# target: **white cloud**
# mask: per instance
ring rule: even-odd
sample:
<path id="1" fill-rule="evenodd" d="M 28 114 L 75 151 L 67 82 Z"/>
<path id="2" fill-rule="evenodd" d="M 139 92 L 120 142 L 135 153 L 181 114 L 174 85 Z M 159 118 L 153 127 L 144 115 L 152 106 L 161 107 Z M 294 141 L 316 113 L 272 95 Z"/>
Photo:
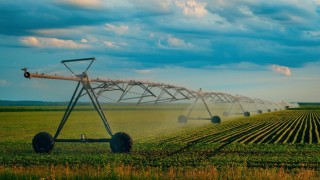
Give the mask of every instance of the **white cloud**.
<path id="1" fill-rule="evenodd" d="M 101 6 L 102 5 L 102 1 L 100 0 L 59 0 L 58 2 L 71 5 L 80 7 L 85 8 L 97 8 Z"/>
<path id="2" fill-rule="evenodd" d="M 105 26 L 106 29 L 120 35 L 125 34 L 128 32 L 129 28 L 128 26 L 123 25 L 115 26 L 117 25 L 107 24 Z"/>
<path id="3" fill-rule="evenodd" d="M 208 13 L 206 9 L 206 3 L 198 2 L 195 0 L 187 0 L 185 1 L 176 1 L 176 5 L 184 10 L 183 11 L 183 12 L 185 15 L 197 17 L 202 17 L 206 15 Z"/>
<path id="4" fill-rule="evenodd" d="M 290 71 L 289 67 L 276 65 L 272 65 L 271 67 L 273 71 L 278 73 L 283 74 L 287 76 L 291 76 L 291 69 Z"/>
<path id="5" fill-rule="evenodd" d="M 108 47 L 114 47 L 115 46 L 113 42 L 111 41 L 104 41 L 104 45 Z"/>
<path id="6" fill-rule="evenodd" d="M 188 42 L 186 42 L 182 39 L 181 39 L 174 37 L 168 36 L 167 38 L 163 39 L 164 38 L 160 39 L 159 38 L 158 45 L 159 47 L 166 48 L 170 48 L 185 49 L 189 49 L 195 46 L 192 43 Z"/>
<path id="7" fill-rule="evenodd" d="M 259 70 L 263 71 L 261 70 L 269 69 L 264 66 L 250 62 L 244 61 L 242 61 L 238 63 L 232 63 L 219 65 L 211 66 L 205 66 L 206 69 L 226 70 L 231 70 L 229 69 L 236 70 L 247 70 L 252 71 Z"/>
<path id="8" fill-rule="evenodd" d="M 249 7 L 245 6 L 241 6 L 238 8 L 241 13 L 248 16 L 253 16 L 254 15 L 252 11 L 251 11 Z"/>
<path id="9" fill-rule="evenodd" d="M 183 47 L 190 46 L 185 42 L 184 41 L 184 40 L 172 37 L 169 37 L 168 40 L 169 45 L 175 47 Z"/>
<path id="10" fill-rule="evenodd" d="M 106 47 L 113 48 L 119 48 L 121 46 L 127 46 L 127 44 L 125 43 L 116 42 L 112 41 L 104 41 L 103 43 Z"/>
<path id="11" fill-rule="evenodd" d="M 38 38 L 34 37 L 25 37 L 21 39 L 21 42 L 25 44 L 30 46 L 41 47 L 41 44 Z"/>
<path id="12" fill-rule="evenodd" d="M 89 45 L 81 44 L 77 43 L 72 40 L 65 40 L 54 38 L 44 38 L 40 37 L 28 36 L 29 37 L 25 37 L 21 38 L 21 42 L 26 45 L 40 48 L 65 48 L 76 49 L 87 48 L 91 47 Z"/>
<path id="13" fill-rule="evenodd" d="M 88 40 L 84 38 L 82 39 L 81 40 L 82 43 L 87 43 L 88 41 Z"/>
<path id="14" fill-rule="evenodd" d="M 44 35 L 67 35 L 77 33 L 79 33 L 79 30 L 74 28 L 73 29 L 69 28 L 56 28 L 52 29 L 38 29 L 31 31 L 33 32 Z"/>
<path id="15" fill-rule="evenodd" d="M 154 71 L 149 69 L 145 69 L 143 70 L 139 70 L 135 71 L 136 73 L 141 74 L 148 74 Z"/>

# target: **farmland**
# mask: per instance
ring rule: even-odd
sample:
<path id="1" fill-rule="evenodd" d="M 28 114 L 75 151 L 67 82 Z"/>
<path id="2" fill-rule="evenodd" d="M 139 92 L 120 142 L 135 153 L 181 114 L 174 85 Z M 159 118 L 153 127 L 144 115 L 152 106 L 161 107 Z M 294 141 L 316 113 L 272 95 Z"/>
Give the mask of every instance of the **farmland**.
<path id="1" fill-rule="evenodd" d="M 13 106 L 2 107 L 0 114 L 0 172 L 3 177 L 57 177 L 112 177 L 135 178 L 160 177 L 168 178 L 195 177 L 220 178 L 229 176 L 246 178 L 253 174 L 257 177 L 291 178 L 296 176 L 318 178 L 320 167 L 320 110 L 314 108 L 310 109 L 288 110 L 262 114 L 248 118 L 238 117 L 224 119 L 220 125 L 212 124 L 208 121 L 191 121 L 186 124 L 179 124 L 176 117 L 186 112 L 185 107 L 175 106 L 144 106 L 140 107 L 125 105 L 123 106 L 105 106 L 107 117 L 114 132 L 123 131 L 131 135 L 134 142 L 133 151 L 128 154 L 115 154 L 110 152 L 109 143 L 56 143 L 52 153 L 39 155 L 33 152 L 31 141 L 34 135 L 40 131 L 44 131 L 54 134 L 62 116 L 64 107 L 49 106 L 11 107 Z M 80 134 L 84 133 L 89 137 L 103 137 L 107 136 L 100 120 L 91 107 L 84 106 L 78 108 L 72 115 L 61 133 L 61 137 L 74 138 L 80 138 Z"/>

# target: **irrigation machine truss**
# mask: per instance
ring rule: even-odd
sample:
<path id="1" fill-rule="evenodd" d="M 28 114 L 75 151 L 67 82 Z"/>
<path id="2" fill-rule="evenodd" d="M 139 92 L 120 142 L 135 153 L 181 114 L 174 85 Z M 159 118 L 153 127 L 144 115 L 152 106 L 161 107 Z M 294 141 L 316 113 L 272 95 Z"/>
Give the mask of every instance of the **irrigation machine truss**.
<path id="1" fill-rule="evenodd" d="M 213 123 L 221 123 L 221 118 L 211 112 L 208 103 L 227 103 L 231 104 L 230 109 L 222 114 L 225 116 L 231 115 L 232 107 L 236 104 L 240 105 L 242 113 L 245 117 L 250 117 L 250 112 L 245 110 L 244 104 L 249 104 L 254 105 L 258 114 L 262 113 L 261 107 L 264 108 L 266 112 L 270 112 L 272 108 L 276 110 L 288 105 L 286 104 L 272 103 L 268 101 L 264 101 L 259 99 L 253 99 L 243 96 L 234 96 L 229 94 L 218 92 L 203 92 L 201 89 L 197 91 L 187 89 L 183 87 L 162 83 L 158 83 L 145 81 L 127 80 L 94 79 L 90 79 L 87 72 L 90 67 L 96 58 L 85 58 L 80 59 L 64 60 L 60 62 L 74 75 L 72 76 L 63 76 L 34 73 L 30 73 L 27 68 L 23 68 L 24 73 L 24 77 L 29 79 L 33 78 L 56 79 L 61 80 L 76 81 L 77 85 L 54 136 L 46 132 L 40 132 L 34 136 L 32 143 L 34 151 L 38 153 L 48 153 L 53 150 L 55 142 L 109 142 L 112 152 L 119 153 L 131 152 L 133 142 L 130 136 L 124 132 L 113 133 L 111 128 L 99 102 L 99 97 L 104 97 L 112 100 L 116 102 L 137 102 L 137 104 L 151 104 L 165 103 L 184 100 L 190 100 L 194 99 L 194 101 L 189 109 L 187 116 L 181 115 L 177 118 L 179 123 L 185 123 L 189 120 L 209 120 Z M 58 138 L 60 133 L 67 121 L 70 115 L 74 109 L 79 99 L 87 94 L 95 109 L 102 121 L 107 132 L 110 136 L 110 138 L 91 139 L 81 135 L 80 139 L 62 139 Z M 199 102 L 203 103 L 209 115 L 209 118 L 194 118 L 190 117 L 191 113 L 194 109 L 195 104 Z M 77 74 L 71 69 L 69 63 L 80 63 L 84 61 L 90 62 L 83 73 Z M 119 98 L 115 99 L 111 97 L 106 96 L 107 92 L 112 92 L 110 91 L 119 93 Z"/>

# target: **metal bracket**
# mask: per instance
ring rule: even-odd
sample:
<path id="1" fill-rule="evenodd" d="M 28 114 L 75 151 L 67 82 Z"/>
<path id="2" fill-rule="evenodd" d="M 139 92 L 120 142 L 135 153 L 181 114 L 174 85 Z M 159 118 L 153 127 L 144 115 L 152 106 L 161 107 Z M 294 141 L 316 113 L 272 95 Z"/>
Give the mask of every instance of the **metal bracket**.
<path id="1" fill-rule="evenodd" d="M 76 59 L 66 60 L 62 60 L 61 63 L 65 65 L 63 66 L 67 66 L 66 67 L 71 73 L 75 75 L 75 74 L 67 64 L 67 63 L 72 62 L 87 61 L 91 61 L 87 68 L 86 69 L 83 73 L 86 73 L 87 71 L 90 67 L 95 59 L 93 56 L 92 58 L 88 58 Z"/>

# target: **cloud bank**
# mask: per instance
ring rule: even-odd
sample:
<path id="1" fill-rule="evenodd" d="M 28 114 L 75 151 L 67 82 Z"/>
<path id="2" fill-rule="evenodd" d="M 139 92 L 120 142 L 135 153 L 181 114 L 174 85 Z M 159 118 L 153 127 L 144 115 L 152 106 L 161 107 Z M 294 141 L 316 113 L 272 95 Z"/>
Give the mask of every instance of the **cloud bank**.
<path id="1" fill-rule="evenodd" d="M 245 61 L 261 65 L 280 64 L 290 67 L 300 67 L 307 61 L 312 62 L 318 61 L 319 43 L 319 34 L 320 24 L 318 23 L 320 8 L 319 2 L 314 0 L 303 2 L 284 0 L 259 1 L 189 0 L 152 0 L 148 1 L 136 0 L 112 0 L 108 1 L 96 0 L 89 1 L 83 0 L 72 0 L 42 1 L 30 0 L 28 7 L 34 7 L 32 11 L 25 7 L 24 1 L 18 0 L 13 2 L 7 1 L 0 2 L 0 22 L 2 26 L 0 33 L 5 44 L 14 44 L 20 42 L 30 47 L 40 48 L 56 48 L 63 53 L 64 48 L 78 50 L 86 48 L 88 54 L 100 54 L 115 59 L 123 57 L 138 64 L 144 64 L 148 67 L 154 67 L 170 65 L 193 67 L 211 66 L 236 63 L 240 61 Z M 114 51 L 109 51 L 104 48 L 117 47 Z M 118 44 L 127 44 L 124 47 Z"/>
<path id="2" fill-rule="evenodd" d="M 235 89 L 243 92 L 260 87 L 262 93 L 264 89 L 270 88 L 270 95 L 286 84 L 290 84 L 290 89 L 299 89 L 291 87 L 312 87 L 308 89 L 319 89 L 314 81 L 320 76 L 315 62 L 319 62 L 320 42 L 320 5 L 319 0 L 312 0 L 301 2 L 297 0 L 249 0 L 237 1 L 215 0 L 93 0 L 41 0 L 28 0 L 28 4 L 23 0 L 0 1 L 0 53 L 3 59 L 1 66 L 0 76 L 8 78 L 1 82 L 2 88 L 12 86 L 5 82 L 22 82 L 7 75 L 18 66 L 24 67 L 31 65 L 42 67 L 57 64 L 57 60 L 90 57 L 96 57 L 102 63 L 91 68 L 96 71 L 114 71 L 130 77 L 136 75 L 140 78 L 155 78 L 159 76 L 159 80 L 188 85 L 198 88 L 203 84 L 202 79 L 206 79 L 206 88 L 214 90 L 217 86 L 222 90 Z M 174 74 L 164 78 L 158 70 L 165 74 L 170 66 Z M 262 84 L 258 82 L 262 79 L 268 79 Z M 304 81 L 292 81 L 296 80 L 307 79 L 309 84 Z M 182 79 L 171 80 L 180 75 Z M 303 90 L 309 93 L 311 98 L 312 93 L 307 89 Z M 314 68 L 305 66 L 313 63 Z M 277 78 L 277 84 L 270 84 Z M 12 87 L 6 91 L 11 94 Z M 181 75 L 180 70 L 186 72 Z M 302 90 L 299 97 L 303 97 Z M 254 75 L 259 73 L 259 78 Z M 274 78 L 269 81 L 269 76 Z"/>
<path id="3" fill-rule="evenodd" d="M 276 65 L 272 65 L 271 67 L 274 72 L 286 75 L 287 76 L 291 76 L 291 69 L 290 71 L 289 67 Z"/>
<path id="4" fill-rule="evenodd" d="M 25 37 L 21 38 L 21 42 L 26 45 L 28 46 L 40 48 L 63 48 L 78 49 L 87 48 L 91 47 L 89 45 L 77 43 L 71 40 L 65 40 L 54 38 L 47 38 L 35 37 L 31 36 L 29 37 Z"/>

